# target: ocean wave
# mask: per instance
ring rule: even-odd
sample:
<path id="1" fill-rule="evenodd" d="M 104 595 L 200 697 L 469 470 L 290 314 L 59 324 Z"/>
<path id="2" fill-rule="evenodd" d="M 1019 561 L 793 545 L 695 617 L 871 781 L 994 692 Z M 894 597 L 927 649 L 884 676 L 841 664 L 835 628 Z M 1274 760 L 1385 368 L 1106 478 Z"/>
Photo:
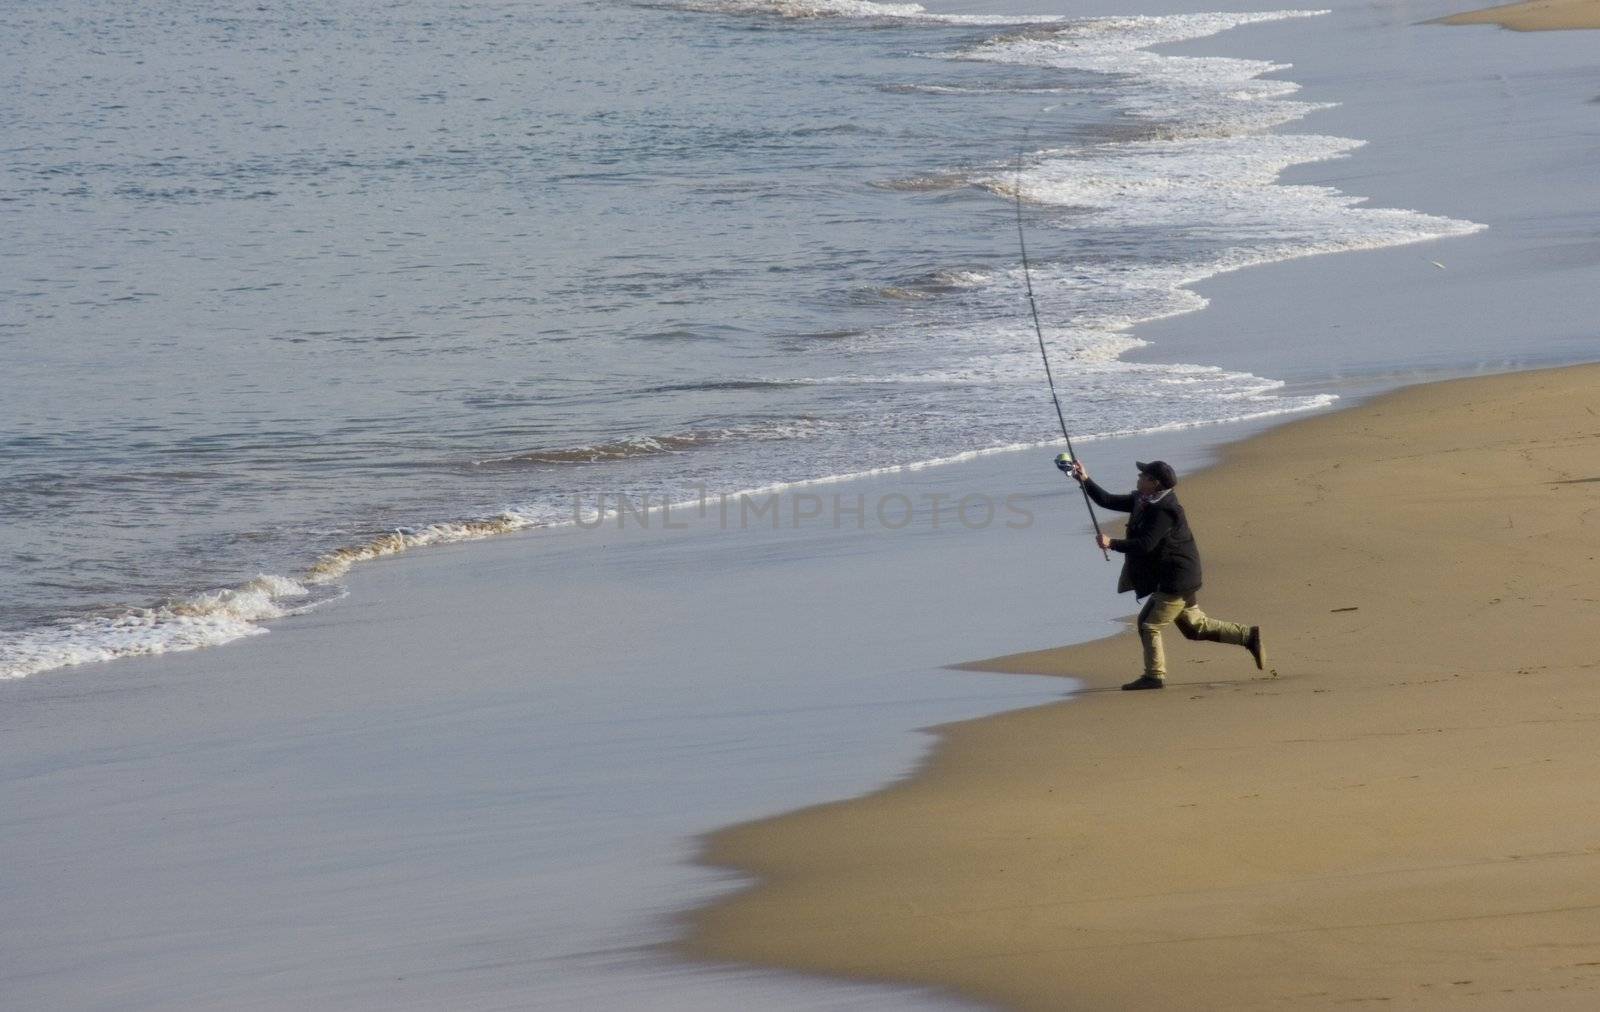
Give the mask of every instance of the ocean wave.
<path id="1" fill-rule="evenodd" d="M 1362 146 L 1362 141 L 1317 135 L 1249 134 L 1229 137 L 1103 144 L 1079 150 L 1044 152 L 1023 172 L 998 172 L 977 182 L 994 193 L 1040 206 L 1074 209 L 1071 224 L 1055 223 L 1073 233 L 1107 232 L 1119 235 L 1152 234 L 1176 245 L 1211 245 L 1211 252 L 1170 263 L 1045 265 L 1041 271 L 1044 286 L 1061 289 L 1108 283 L 1131 289 L 1174 289 L 1245 267 L 1328 253 L 1394 246 L 1476 233 L 1486 225 L 1402 208 L 1369 207 L 1363 198 L 1326 186 L 1283 184 L 1278 177 L 1289 167 L 1344 157 Z"/>
<path id="2" fill-rule="evenodd" d="M 841 18 L 911 20 L 957 25 L 996 26 L 1058 22 L 1065 19 L 1063 15 L 983 15 L 937 14 L 916 3 L 884 3 L 871 0 L 681 0 L 666 6 L 689 11 L 735 15 L 765 15 L 798 20 L 825 18 Z"/>
<path id="3" fill-rule="evenodd" d="M 1073 20 L 1056 27 L 1002 35 L 963 50 L 945 54 L 950 59 L 1115 75 L 1125 81 L 1115 100 L 1129 116 L 1163 122 L 1166 128 L 1186 136 L 1207 136 L 1264 130 L 1298 119 L 1328 104 L 1285 101 L 1301 87 L 1290 80 L 1266 79 L 1263 75 L 1289 69 L 1291 65 L 1242 58 L 1177 56 L 1150 52 L 1150 47 L 1207 37 L 1239 26 L 1324 15 L 1326 10 L 1283 10 L 1262 12 L 1101 17 Z"/>
<path id="4" fill-rule="evenodd" d="M 573 447 L 533 450 L 505 456 L 481 459 L 473 461 L 475 467 L 516 467 L 533 465 L 588 464 L 628 460 L 642 457 L 681 452 L 705 445 L 715 440 L 716 436 L 708 432 L 677 435 L 639 436 Z"/>
<path id="5" fill-rule="evenodd" d="M 52 669 L 119 658 L 198 649 L 265 632 L 262 622 L 305 611 L 320 601 L 306 585 L 286 577 L 263 574 L 238 587 L 218 589 L 149 608 L 131 609 L 119 615 L 80 619 L 15 633 L 0 633 L 0 679 L 15 679 Z"/>
<path id="6" fill-rule="evenodd" d="M 792 419 L 768 423 L 696 430 L 677 434 L 642 435 L 566 448 L 538 449 L 504 456 L 474 460 L 475 467 L 522 467 L 529 466 L 608 463 L 684 452 L 735 441 L 763 441 L 801 439 L 815 435 L 823 423 L 814 419 Z M 746 388 L 798 385 L 806 381 L 756 380 L 714 382 L 709 389 L 727 389 L 731 384 Z"/>
<path id="7" fill-rule="evenodd" d="M 493 517 L 473 520 L 442 522 L 415 528 L 397 530 L 377 535 L 364 542 L 325 553 L 307 572 L 306 582 L 314 585 L 327 584 L 345 575 L 354 564 L 394 555 L 417 548 L 482 539 L 549 524 L 525 512 L 507 511 Z"/>
<path id="8" fill-rule="evenodd" d="M 990 283 L 994 276 L 991 272 L 966 269 L 947 268 L 933 271 L 907 278 L 900 283 L 876 289 L 875 294 L 883 298 L 898 300 L 923 300 L 981 287 Z"/>
<path id="9" fill-rule="evenodd" d="M 1083 89 L 1064 86 L 1044 86 L 1015 84 L 969 85 L 948 85 L 905 83 L 898 82 L 879 85 L 879 90 L 893 94 L 915 94 L 961 96 L 989 95 L 1004 96 L 1024 94 L 1049 95 L 1080 93 Z"/>
<path id="10" fill-rule="evenodd" d="M 716 379 L 703 381 L 667 384 L 643 388 L 640 392 L 648 394 L 683 392 L 715 392 L 738 391 L 777 390 L 798 385 L 793 381 L 778 379 Z M 797 338 L 819 339 L 833 339 L 860 335 L 861 331 L 840 331 L 793 336 Z"/>
<path id="11" fill-rule="evenodd" d="M 871 181 L 868 185 L 877 189 L 901 192 L 939 192 L 962 188 L 969 186 L 969 179 L 965 173 L 953 172 L 930 174 L 894 179 Z"/>

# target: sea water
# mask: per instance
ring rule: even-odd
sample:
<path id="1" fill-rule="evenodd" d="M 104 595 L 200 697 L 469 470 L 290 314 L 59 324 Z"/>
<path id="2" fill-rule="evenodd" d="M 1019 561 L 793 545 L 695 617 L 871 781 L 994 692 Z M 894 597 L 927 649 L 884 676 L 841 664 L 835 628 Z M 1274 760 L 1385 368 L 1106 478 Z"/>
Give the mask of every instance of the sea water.
<path id="1" fill-rule="evenodd" d="M 1081 438 L 1310 410 L 1332 398 L 1201 361 L 1127 361 L 1136 324 L 1202 308 L 1192 283 L 1249 264 L 1466 234 L 1479 226 L 1414 210 L 1361 207 L 1359 194 L 1277 181 L 1285 167 L 1347 156 L 1361 140 L 1280 129 L 1318 109 L 1271 61 L 1166 55 L 1151 49 L 1256 23 L 1321 16 L 1315 10 L 1105 17 L 953 15 L 861 0 L 693 0 L 683 3 L 168 4 L 155 8 L 75 0 L 9 10 L 0 40 L 0 226 L 0 636 L 0 677 L 19 677 L 82 662 L 221 643 L 336 595 L 349 565 L 406 548 L 591 517 L 615 493 L 666 502 L 910 466 L 1058 438 L 1023 288 L 1031 280 L 1069 423 Z M 1021 271 L 1016 198 L 1033 273 Z"/>

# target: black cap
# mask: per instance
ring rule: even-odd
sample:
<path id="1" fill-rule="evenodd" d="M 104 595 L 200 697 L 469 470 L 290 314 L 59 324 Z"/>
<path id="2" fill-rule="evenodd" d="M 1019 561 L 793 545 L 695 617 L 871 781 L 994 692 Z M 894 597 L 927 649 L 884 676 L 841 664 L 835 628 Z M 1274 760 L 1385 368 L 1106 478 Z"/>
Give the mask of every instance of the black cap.
<path id="1" fill-rule="evenodd" d="M 1137 461 L 1136 466 L 1139 472 L 1150 477 L 1155 480 L 1165 489 L 1175 488 L 1177 477 L 1176 472 L 1170 465 L 1163 461 L 1154 461 L 1147 463 Z"/>

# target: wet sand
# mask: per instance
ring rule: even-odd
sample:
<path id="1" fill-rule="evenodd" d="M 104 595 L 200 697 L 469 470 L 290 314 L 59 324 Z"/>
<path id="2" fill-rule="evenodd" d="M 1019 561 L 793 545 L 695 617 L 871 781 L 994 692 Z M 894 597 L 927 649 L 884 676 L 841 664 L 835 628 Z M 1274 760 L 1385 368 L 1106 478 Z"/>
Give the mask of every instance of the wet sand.
<path id="1" fill-rule="evenodd" d="M 919 774 L 872 795 L 721 831 L 707 840 L 704 861 L 759 876 L 759 885 L 692 916 L 687 954 L 866 979 L 920 982 L 1010 1008 L 1323 1007 L 1363 1000 L 1463 1007 L 1593 1008 L 1600 979 L 1600 655 L 1594 627 L 1600 611 L 1600 365 L 1434 383 L 1273 430 L 1230 449 L 1218 467 L 1179 484 L 1207 563 L 1202 605 L 1214 616 L 1264 625 L 1276 678 L 1256 672 L 1244 650 L 1167 636 L 1171 684 L 1160 693 L 1120 693 L 1115 686 L 1139 672 L 1134 636 L 983 661 L 972 668 L 1076 676 L 1088 690 L 1064 702 L 940 728 L 941 743 Z"/>
<path id="2" fill-rule="evenodd" d="M 1438 23 L 1452 25 L 1483 24 L 1496 24 L 1518 31 L 1533 31 L 1600 28 L 1600 3 L 1595 0 L 1529 0 L 1524 2 L 1505 5 L 1454 15 L 1439 19 Z"/>

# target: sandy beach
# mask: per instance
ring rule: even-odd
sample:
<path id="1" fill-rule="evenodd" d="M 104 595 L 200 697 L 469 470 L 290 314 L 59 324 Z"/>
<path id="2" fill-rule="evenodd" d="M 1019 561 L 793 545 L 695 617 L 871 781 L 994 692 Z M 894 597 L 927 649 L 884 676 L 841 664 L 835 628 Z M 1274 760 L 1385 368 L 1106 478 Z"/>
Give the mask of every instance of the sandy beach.
<path id="1" fill-rule="evenodd" d="M 1535 31 L 1600 28 L 1600 4 L 1592 0 L 1530 0 L 1440 18 L 1437 23 L 1449 25 L 1495 24 L 1518 31 Z"/>
<path id="2" fill-rule="evenodd" d="M 1600 712 L 1600 657 L 1594 649 L 1596 517 L 1600 502 L 1600 367 L 1588 366 L 1426 385 L 1266 433 L 1230 450 L 1221 465 L 1180 485 L 1207 562 L 1206 610 L 1266 627 L 1276 679 L 1257 675 L 1243 650 L 1168 637 L 1172 682 L 1162 693 L 1121 694 L 1115 686 L 1138 670 L 1132 633 L 1089 644 L 980 661 L 970 667 L 1079 677 L 1089 690 L 1066 702 L 943 728 L 941 745 L 919 775 L 873 795 L 724 831 L 708 840 L 705 861 L 758 874 L 762 885 L 695 916 L 688 953 L 854 977 L 935 984 L 984 1001 L 1015 1008 L 1318 1007 L 1353 1001 L 1397 1001 L 1419 1006 L 1589 1008 L 1600 985 L 1600 841 L 1594 830 L 1600 762 L 1591 741 Z"/>

